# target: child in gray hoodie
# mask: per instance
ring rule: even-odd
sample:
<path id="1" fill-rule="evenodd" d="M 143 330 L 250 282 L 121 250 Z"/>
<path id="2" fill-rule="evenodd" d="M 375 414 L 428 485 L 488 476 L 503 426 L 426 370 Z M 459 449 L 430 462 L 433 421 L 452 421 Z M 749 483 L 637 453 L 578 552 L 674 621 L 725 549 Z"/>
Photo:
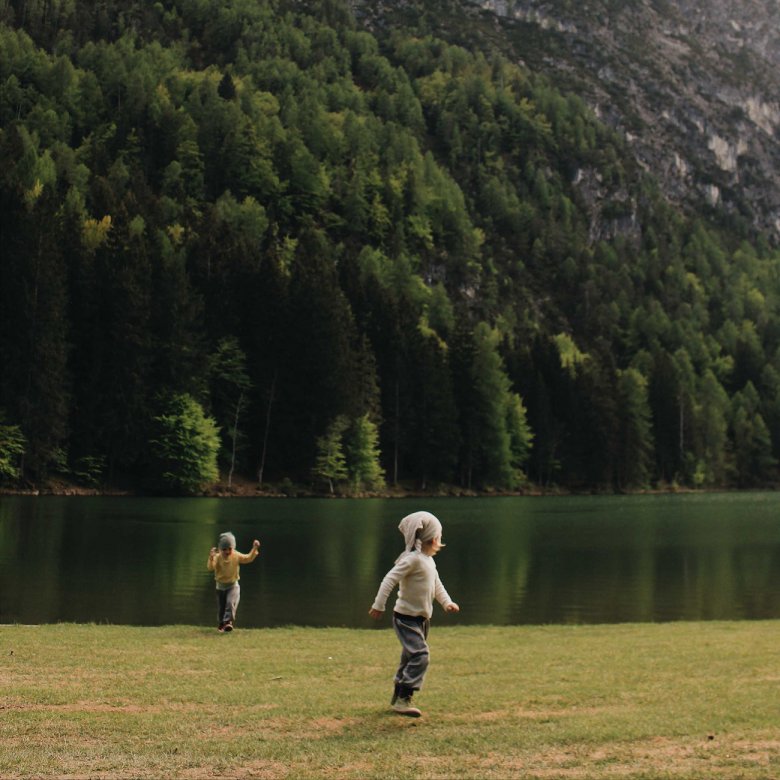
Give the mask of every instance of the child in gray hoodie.
<path id="1" fill-rule="evenodd" d="M 427 640 L 435 598 L 447 612 L 459 612 L 459 607 L 450 597 L 441 582 L 433 558 L 443 546 L 441 522 L 432 514 L 423 510 L 404 517 L 398 527 L 405 540 L 405 550 L 396 560 L 394 566 L 383 579 L 369 613 L 371 617 L 378 620 L 384 613 L 386 602 L 395 587 L 400 586 L 393 614 L 393 626 L 402 648 L 400 664 L 394 678 L 395 686 L 391 706 L 396 713 L 412 717 L 420 717 L 421 711 L 411 703 L 414 692 L 420 690 L 429 664 L 429 651 Z"/>

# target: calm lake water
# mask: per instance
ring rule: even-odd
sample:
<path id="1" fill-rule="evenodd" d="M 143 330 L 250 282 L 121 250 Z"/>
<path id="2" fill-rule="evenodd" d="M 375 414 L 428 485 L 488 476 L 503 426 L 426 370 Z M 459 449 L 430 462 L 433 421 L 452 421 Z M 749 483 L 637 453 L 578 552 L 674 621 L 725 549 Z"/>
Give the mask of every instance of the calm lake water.
<path id="1" fill-rule="evenodd" d="M 211 625 L 215 618 L 214 576 L 206 571 L 206 557 L 221 530 L 233 530 L 240 551 L 249 551 L 253 537 L 262 540 L 261 557 L 242 569 L 238 626 L 251 627 L 289 625 L 369 627 L 375 624 L 366 615 L 380 581 L 403 547 L 397 524 L 408 512 L 428 508 L 443 521 L 446 547 L 436 558 L 442 581 L 461 608 L 460 616 L 446 615 L 436 606 L 436 624 L 523 624 L 780 618 L 780 493 L 605 497 L 373 500 L 258 499 L 191 499 L 0 497 L 0 623 L 98 622 L 147 625 L 178 623 Z"/>

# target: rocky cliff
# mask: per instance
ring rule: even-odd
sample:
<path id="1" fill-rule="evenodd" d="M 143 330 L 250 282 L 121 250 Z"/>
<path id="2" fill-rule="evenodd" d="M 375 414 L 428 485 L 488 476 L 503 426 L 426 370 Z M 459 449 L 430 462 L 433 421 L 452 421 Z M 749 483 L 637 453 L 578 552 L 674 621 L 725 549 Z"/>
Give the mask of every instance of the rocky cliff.
<path id="1" fill-rule="evenodd" d="M 537 73 L 546 74 L 560 90 L 578 93 L 604 122 L 621 132 L 639 164 L 655 175 L 669 199 L 750 231 L 759 231 L 780 243 L 780 4 L 775 0 L 503 0 L 438 3 L 437 14 L 428 12 L 423 24 L 433 33 L 499 49 Z M 374 24 L 399 19 L 397 11 L 378 3 L 359 3 L 364 12 L 370 5 Z M 458 15 L 469 33 L 457 32 Z"/>

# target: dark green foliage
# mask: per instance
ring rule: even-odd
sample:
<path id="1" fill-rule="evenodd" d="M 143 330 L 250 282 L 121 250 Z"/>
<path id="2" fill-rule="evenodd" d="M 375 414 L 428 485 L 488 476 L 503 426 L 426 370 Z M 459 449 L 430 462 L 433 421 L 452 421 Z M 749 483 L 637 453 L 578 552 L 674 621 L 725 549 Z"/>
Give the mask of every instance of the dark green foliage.
<path id="1" fill-rule="evenodd" d="M 338 437 L 355 487 L 405 481 L 421 486 L 457 481 L 465 486 L 511 488 L 530 480 L 579 488 L 632 488 L 660 483 L 757 485 L 776 481 L 780 450 L 780 256 L 759 236 L 755 242 L 667 205 L 626 153 L 621 139 L 597 121 L 577 98 L 491 52 L 472 51 L 424 32 L 437 28 L 435 10 L 408 19 L 417 32 L 366 33 L 341 0 L 308 3 L 178 0 L 155 3 L 8 1 L 0 13 L 0 405 L 24 440 L 23 475 L 38 479 L 67 458 L 71 471 L 92 482 L 145 473 L 150 438 L 157 442 L 157 472 L 170 474 L 169 489 L 193 491 L 212 479 L 210 443 L 190 464 L 173 454 L 170 436 L 209 427 L 197 397 L 221 427 L 220 464 L 264 479 L 346 481 L 334 444 L 333 420 L 350 421 Z M 160 415 L 157 397 L 179 398 L 178 412 Z"/>
<path id="2" fill-rule="evenodd" d="M 252 385 L 246 370 L 246 356 L 235 337 L 226 337 L 219 342 L 211 359 L 211 396 L 215 420 L 222 433 L 220 451 L 223 461 L 228 468 L 228 484 L 230 487 L 237 459 L 245 448 L 246 436 L 244 420 L 248 400 Z"/>
<path id="3" fill-rule="evenodd" d="M 24 472 L 42 478 L 59 456 L 67 440 L 70 386 L 67 368 L 69 345 L 67 270 L 60 243 L 64 238 L 64 225 L 57 212 L 58 204 L 53 188 L 55 178 L 54 165 L 50 152 L 42 149 L 36 133 L 30 134 L 23 126 L 12 126 L 0 134 L 0 154 L 9 161 L 3 177 L 13 188 L 4 187 L 0 195 L 0 233 L 3 242 L 0 266 L 0 404 L 20 427 L 26 441 Z"/>
<path id="4" fill-rule="evenodd" d="M 4 415 L 0 412 L 0 483 L 10 480 L 18 479 L 21 473 L 20 465 L 24 456 L 26 442 L 18 425 L 10 425 L 5 422 Z"/>
<path id="5" fill-rule="evenodd" d="M 379 490 L 385 486 L 384 473 L 380 463 L 380 452 L 378 446 L 378 428 L 367 413 L 350 420 L 346 415 L 339 415 L 328 426 L 325 434 L 317 439 L 315 464 L 312 473 L 315 479 L 326 482 L 330 493 L 334 495 L 336 487 L 348 484 L 352 493 L 367 490 Z"/>

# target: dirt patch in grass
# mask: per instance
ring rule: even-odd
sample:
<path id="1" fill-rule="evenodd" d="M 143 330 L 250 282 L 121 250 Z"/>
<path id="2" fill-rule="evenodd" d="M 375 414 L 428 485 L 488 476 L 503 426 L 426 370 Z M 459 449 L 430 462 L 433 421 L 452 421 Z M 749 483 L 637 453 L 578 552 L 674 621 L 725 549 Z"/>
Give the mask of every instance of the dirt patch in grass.
<path id="1" fill-rule="evenodd" d="M 358 724 L 360 721 L 357 717 L 347 718 L 321 717 L 307 720 L 287 718 L 266 718 L 256 723 L 251 729 L 252 733 L 265 739 L 272 738 L 301 740 L 306 741 L 326 738 L 344 733 L 348 729 Z"/>
<path id="2" fill-rule="evenodd" d="M 150 713 L 176 711 L 183 712 L 188 712 L 208 710 L 216 710 L 213 706 L 205 707 L 193 704 L 159 704 L 143 705 L 127 702 L 119 702 L 111 703 L 107 702 L 81 701 L 72 703 L 54 704 L 37 704 L 18 700 L 2 703 L 0 709 L 34 712 L 65 713 L 70 712 L 93 713 Z"/>
<path id="3" fill-rule="evenodd" d="M 359 722 L 357 718 L 344 718 L 322 717 L 316 719 L 311 722 L 310 726 L 317 732 L 327 735 L 338 733 L 342 733 L 346 728 Z"/>
<path id="4" fill-rule="evenodd" d="M 780 764 L 780 740 L 749 741 L 741 740 L 720 742 L 705 735 L 700 741 L 684 741 L 661 737 L 648 740 L 600 746 L 577 745 L 570 748 L 554 748 L 511 758 L 490 754 L 480 761 L 475 769 L 481 777 L 500 777 L 508 773 L 521 775 L 529 780 L 555 778 L 570 780 L 588 780 L 592 778 L 673 777 L 721 778 L 728 780 L 740 775 L 740 769 L 769 769 Z"/>
<path id="5" fill-rule="evenodd" d="M 548 721 L 556 719 L 601 714 L 609 712 L 617 713 L 622 707 L 610 706 L 612 707 L 579 707 L 534 709 L 521 707 L 508 708 L 491 710 L 464 715 L 460 714 L 446 714 L 439 716 L 442 721 L 494 722 L 505 722 L 509 720 L 521 720 Z"/>
<path id="6" fill-rule="evenodd" d="M 208 778 L 220 778 L 220 780 L 247 780 L 252 777 L 261 780 L 279 780 L 298 774 L 289 763 L 261 760 L 241 761 L 241 766 L 231 767 L 226 769 L 213 766 L 204 766 L 181 769 L 176 773 L 176 777 L 185 780 L 204 780 Z"/>
<path id="7" fill-rule="evenodd" d="M 71 773 L 66 771 L 58 772 L 54 775 L 48 774 L 26 773 L 4 774 L 2 780 L 30 780 L 30 778 L 53 777 L 57 780 L 157 780 L 166 775 L 159 769 L 145 770 L 132 769 L 134 770 L 113 770 L 102 772 L 98 771 L 85 774 L 78 772 Z M 214 776 L 202 773 L 193 777 L 200 778 Z M 227 777 L 225 774 L 219 777 Z"/>

